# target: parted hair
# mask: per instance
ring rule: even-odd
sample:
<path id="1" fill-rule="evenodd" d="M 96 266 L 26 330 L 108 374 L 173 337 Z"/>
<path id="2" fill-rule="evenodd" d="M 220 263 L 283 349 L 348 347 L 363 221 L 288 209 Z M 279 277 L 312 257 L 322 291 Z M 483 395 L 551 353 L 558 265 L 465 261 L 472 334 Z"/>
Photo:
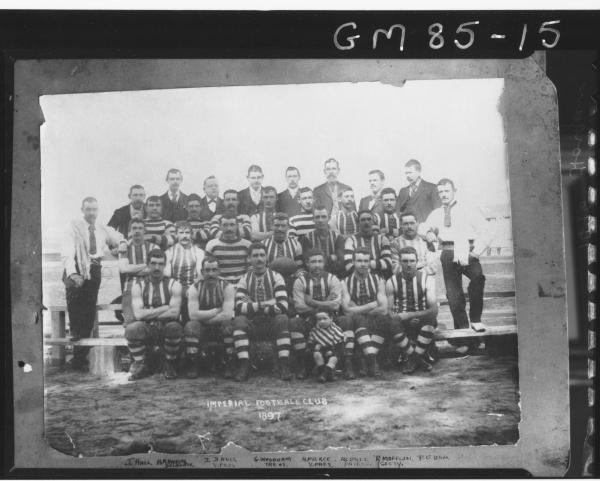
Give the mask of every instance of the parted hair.
<path id="1" fill-rule="evenodd" d="M 149 264 L 152 258 L 160 258 L 164 261 L 166 262 L 166 255 L 164 251 L 158 248 L 155 248 L 150 251 L 147 256 L 147 263 Z"/>

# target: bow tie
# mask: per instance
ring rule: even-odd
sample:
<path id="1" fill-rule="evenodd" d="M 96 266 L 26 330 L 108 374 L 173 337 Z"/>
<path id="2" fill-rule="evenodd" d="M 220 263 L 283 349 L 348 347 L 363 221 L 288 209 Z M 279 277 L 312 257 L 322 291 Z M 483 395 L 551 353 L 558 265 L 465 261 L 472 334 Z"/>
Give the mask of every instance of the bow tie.
<path id="1" fill-rule="evenodd" d="M 209 202 L 207 203 L 212 204 L 210 203 L 216 204 L 216 201 L 212 199 L 207 201 Z"/>

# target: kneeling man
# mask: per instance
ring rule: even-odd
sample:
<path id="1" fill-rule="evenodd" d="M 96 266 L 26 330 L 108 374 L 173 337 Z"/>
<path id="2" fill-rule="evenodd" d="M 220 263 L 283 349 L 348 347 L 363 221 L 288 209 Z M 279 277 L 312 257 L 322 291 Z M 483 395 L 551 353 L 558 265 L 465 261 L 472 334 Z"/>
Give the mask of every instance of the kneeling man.
<path id="1" fill-rule="evenodd" d="M 183 326 L 178 322 L 181 306 L 181 285 L 176 281 L 164 275 L 166 260 L 165 253 L 159 249 L 153 249 L 147 256 L 149 275 L 141 281 L 134 284 L 132 288 L 132 305 L 135 321 L 125 327 L 125 335 L 129 349 L 134 361 L 130 367 L 130 380 L 135 380 L 150 374 L 146 357 L 148 348 L 161 347 L 164 354 L 164 372 L 165 378 L 170 379 L 176 378 L 175 364 L 179 353 L 183 334 Z"/>

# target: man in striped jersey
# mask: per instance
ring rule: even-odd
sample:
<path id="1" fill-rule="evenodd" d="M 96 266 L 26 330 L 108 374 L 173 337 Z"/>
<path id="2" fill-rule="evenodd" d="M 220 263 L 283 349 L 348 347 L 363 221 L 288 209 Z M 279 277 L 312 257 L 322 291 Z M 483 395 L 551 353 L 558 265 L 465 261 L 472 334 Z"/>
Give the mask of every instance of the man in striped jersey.
<path id="1" fill-rule="evenodd" d="M 235 311 L 236 315 L 226 333 L 232 332 L 237 356 L 239 362 L 238 371 L 235 378 L 239 381 L 244 381 L 248 378 L 249 362 L 249 346 L 250 340 L 271 340 L 276 342 L 278 353 L 281 380 L 290 380 L 289 358 L 291 345 L 287 312 L 288 308 L 288 296 L 283 278 L 278 273 L 267 268 L 267 254 L 265 246 L 260 243 L 252 243 L 249 249 L 249 261 L 252 269 L 238 281 L 235 299 Z"/>
<path id="2" fill-rule="evenodd" d="M 251 243 L 246 239 L 240 238 L 238 224 L 235 214 L 226 213 L 219 217 L 221 234 L 220 238 L 212 239 L 206 246 L 206 252 L 216 258 L 219 264 L 220 276 L 229 283 L 236 284 L 240 279 L 248 270 L 248 249 Z"/>
<path id="3" fill-rule="evenodd" d="M 401 220 L 402 234 L 392 241 L 390 246 L 392 262 L 392 269 L 394 274 L 399 274 L 402 270 L 402 266 L 400 258 L 400 253 L 403 248 L 409 246 L 414 248 L 417 253 L 417 270 L 424 269 L 428 275 L 435 275 L 437 272 L 437 261 L 439 257 L 436 253 L 430 250 L 428 244 L 422 237 L 417 234 L 418 224 L 416 220 L 416 215 L 411 212 L 406 212 L 401 215 Z"/>
<path id="4" fill-rule="evenodd" d="M 275 213 L 275 208 L 277 197 L 277 193 L 275 188 L 271 186 L 267 186 L 262 191 L 262 209 L 250 217 L 251 229 L 251 239 L 254 241 L 262 241 L 273 234 L 273 217 Z"/>
<path id="5" fill-rule="evenodd" d="M 307 252 L 306 261 L 308 272 L 304 272 L 298 276 L 293 285 L 293 296 L 294 304 L 297 315 L 290 320 L 290 325 L 292 345 L 295 357 L 296 377 L 301 379 L 305 377 L 306 365 L 305 361 L 306 337 L 311 329 L 315 326 L 315 316 L 318 311 L 325 311 L 335 318 L 340 308 L 342 296 L 342 285 L 338 278 L 325 270 L 325 256 L 322 251 L 314 249 Z"/>
<path id="6" fill-rule="evenodd" d="M 324 311 L 318 311 L 315 316 L 315 326 L 310 330 L 308 343 L 313 353 L 314 362 L 317 367 L 319 372 L 318 377 L 319 382 L 334 381 L 334 374 L 338 361 L 343 357 L 344 343 L 344 336 L 341 328 L 334 323 L 330 312 Z"/>
<path id="7" fill-rule="evenodd" d="M 345 356 L 350 359 L 354 354 L 354 342 L 355 338 L 367 361 L 367 374 L 371 376 L 379 375 L 379 370 L 376 357 L 385 340 L 385 337 L 389 330 L 389 318 L 387 314 L 387 299 L 385 291 L 385 284 L 382 278 L 370 271 L 371 257 L 371 250 L 360 246 L 353 253 L 354 266 L 353 273 L 342 282 L 342 309 L 345 315 L 339 319 L 339 325 L 343 328 L 345 339 Z M 353 380 L 352 361 L 346 361 L 346 377 Z"/>
<path id="8" fill-rule="evenodd" d="M 160 197 L 156 196 L 149 196 L 146 202 L 146 213 L 147 217 L 145 220 L 145 240 L 158 245 L 161 249 L 165 250 L 172 246 L 175 241 L 174 225 L 169 221 L 162 218 L 162 203 Z"/>
<path id="9" fill-rule="evenodd" d="M 343 236 L 346 237 L 353 235 L 358 232 L 358 217 L 355 206 L 354 193 L 351 187 L 345 187 L 340 193 L 340 202 L 341 206 L 338 212 L 332 219 L 332 227 Z"/>
<path id="10" fill-rule="evenodd" d="M 362 211 L 358 213 L 359 225 L 359 233 L 348 237 L 345 242 L 344 257 L 345 267 L 347 272 L 351 272 L 354 267 L 354 252 L 359 248 L 365 248 L 369 250 L 371 254 L 370 267 L 371 271 L 386 279 L 392 272 L 392 267 L 390 245 L 388 238 L 385 235 L 373 233 L 373 214 L 369 211 Z"/>
<path id="11" fill-rule="evenodd" d="M 388 187 L 381 190 L 382 210 L 375 214 L 375 223 L 379 231 L 379 233 L 385 235 L 391 241 L 401 234 L 400 225 L 401 224 L 400 219 L 396 211 L 396 194 L 393 188 Z"/>
<path id="12" fill-rule="evenodd" d="M 313 193 L 311 189 L 307 187 L 304 187 L 299 190 L 300 196 L 300 201 L 301 212 L 290 218 L 290 224 L 291 232 L 302 240 L 307 234 L 315 229 L 315 225 L 313 211 Z"/>
<path id="13" fill-rule="evenodd" d="M 131 295 L 132 283 L 149 274 L 149 269 L 147 263 L 147 255 L 154 249 L 160 248 L 144 239 L 145 229 L 145 225 L 143 220 L 139 218 L 133 218 L 129 223 L 129 239 L 126 252 L 120 252 L 118 264 L 120 274 L 124 276 L 124 282 L 122 300 L 122 309 L 125 327 L 134 320 Z"/>
<path id="14" fill-rule="evenodd" d="M 289 219 L 287 215 L 283 213 L 276 213 L 273 218 L 273 234 L 263 242 L 267 252 L 267 257 L 269 264 L 275 261 L 275 259 L 282 257 L 286 257 L 294 261 L 297 267 L 301 268 L 303 264 L 302 253 L 302 247 L 299 241 L 295 238 L 288 235 L 289 227 Z"/>
<path id="15" fill-rule="evenodd" d="M 188 195 L 186 200 L 187 212 L 188 216 L 187 221 L 191 226 L 192 230 L 192 242 L 200 248 L 204 248 L 209 239 L 208 229 L 210 224 L 210 220 L 204 219 L 202 216 L 203 211 L 202 200 L 199 195 L 193 193 Z"/>
<path id="16" fill-rule="evenodd" d="M 237 221 L 239 235 L 241 238 L 250 239 L 251 237 L 251 226 L 250 217 L 244 214 L 239 214 L 238 211 L 239 205 L 238 192 L 232 189 L 224 191 L 223 197 L 224 213 L 215 215 L 211 220 L 209 231 L 209 238 L 213 239 L 221 236 L 220 225 L 220 220 L 222 216 L 226 214 L 233 215 Z"/>
<path id="17" fill-rule="evenodd" d="M 420 366 L 426 371 L 430 371 L 432 367 L 427 358 L 427 352 L 432 345 L 434 331 L 437 326 L 437 314 L 438 310 L 434 278 L 422 270 L 417 270 L 418 256 L 415 248 L 408 246 L 399 250 L 401 271 L 390 278 L 386 283 L 386 294 L 388 301 L 388 311 L 391 318 L 391 331 L 395 345 L 399 348 L 407 359 L 402 370 L 406 375 L 412 373 Z"/>
<path id="18" fill-rule="evenodd" d="M 166 379 L 172 379 L 177 377 L 175 366 L 180 350 L 183 334 L 183 326 L 178 322 L 182 299 L 181 295 L 182 291 L 181 286 L 176 280 L 168 278 L 164 274 L 166 263 L 165 253 L 159 249 L 153 249 L 147 256 L 149 275 L 139 282 L 133 284 L 132 291 L 132 301 L 133 313 L 136 320 L 125 327 L 125 337 L 127 341 L 129 350 L 134 360 L 130 368 L 130 380 L 139 379 L 151 373 L 147 363 L 147 350 L 157 347 L 161 347 L 164 357 L 164 375 Z"/>
<path id="19" fill-rule="evenodd" d="M 330 217 L 326 207 L 321 205 L 315 205 L 313 212 L 313 216 L 316 229 L 306 234 L 305 239 L 301 239 L 303 250 L 308 251 L 312 249 L 319 249 L 325 254 L 325 270 L 341 277 L 345 275 L 345 270 L 343 260 L 345 239 L 341 235 L 331 228 L 330 223 Z"/>
<path id="20" fill-rule="evenodd" d="M 234 312 L 234 303 L 235 289 L 233 285 L 220 278 L 219 264 L 215 257 L 208 255 L 202 260 L 201 269 L 202 278 L 190 286 L 187 293 L 188 303 L 189 320 L 184 327 L 186 356 L 188 360 L 188 369 L 186 373 L 188 378 L 198 378 L 198 358 L 200 347 L 204 342 L 214 342 L 225 343 L 227 359 L 227 368 L 225 377 L 232 377 L 232 370 L 235 353 L 232 336 L 223 336 L 223 325 L 232 319 Z"/>

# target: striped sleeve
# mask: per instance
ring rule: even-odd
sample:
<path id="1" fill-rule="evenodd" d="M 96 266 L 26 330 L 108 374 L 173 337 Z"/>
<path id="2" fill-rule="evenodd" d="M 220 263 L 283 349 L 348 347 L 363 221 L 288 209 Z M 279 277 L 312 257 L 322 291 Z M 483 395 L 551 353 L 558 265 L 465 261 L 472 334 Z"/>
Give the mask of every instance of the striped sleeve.
<path id="1" fill-rule="evenodd" d="M 250 217 L 246 215 L 238 215 L 238 224 L 241 237 L 250 240 L 251 238 L 252 228 L 251 224 Z"/>
<path id="2" fill-rule="evenodd" d="M 235 301 L 235 310 L 236 314 L 250 315 L 256 312 L 253 306 L 253 303 L 248 290 L 247 280 L 248 276 L 247 275 L 242 277 L 238 283 L 236 288 Z"/>
<path id="3" fill-rule="evenodd" d="M 210 239 L 215 239 L 219 231 L 220 220 L 222 216 L 220 215 L 215 215 L 211 220 L 209 225 L 208 228 L 208 235 Z"/>
<path id="4" fill-rule="evenodd" d="M 390 243 L 388 238 L 383 235 L 378 235 L 378 241 L 380 244 L 380 258 L 375 260 L 376 262 L 376 268 L 381 272 L 392 272 L 392 261 Z"/>
<path id="5" fill-rule="evenodd" d="M 356 248 L 354 240 L 354 236 L 351 236 L 346 239 L 345 243 L 344 252 L 344 264 L 346 272 L 351 272 L 353 265 L 353 254 Z"/>
<path id="6" fill-rule="evenodd" d="M 282 276 L 278 273 L 272 271 L 273 277 L 273 290 L 275 298 L 276 304 L 275 304 L 283 314 L 287 313 L 288 307 L 288 298 L 285 281 Z M 270 315 L 276 315 L 275 310 L 275 306 L 270 306 L 267 310 Z"/>
<path id="7" fill-rule="evenodd" d="M 294 250 L 294 261 L 299 268 L 303 268 L 303 254 L 302 247 L 300 243 L 297 238 L 293 238 Z"/>

